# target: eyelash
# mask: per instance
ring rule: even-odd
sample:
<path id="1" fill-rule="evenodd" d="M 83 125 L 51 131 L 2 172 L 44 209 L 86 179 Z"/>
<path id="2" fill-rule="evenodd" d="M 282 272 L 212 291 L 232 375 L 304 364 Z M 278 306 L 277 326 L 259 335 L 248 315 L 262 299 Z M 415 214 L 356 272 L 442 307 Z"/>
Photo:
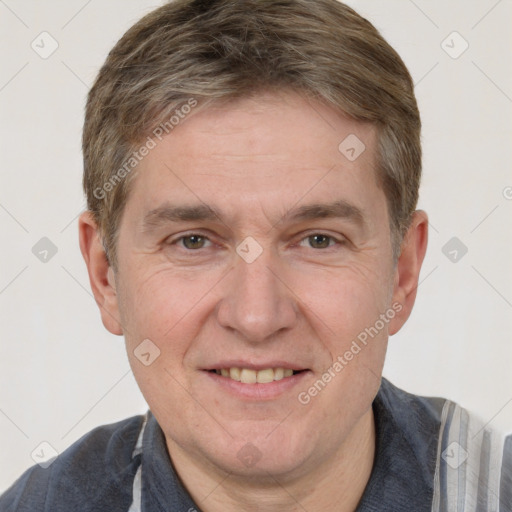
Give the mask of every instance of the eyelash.
<path id="1" fill-rule="evenodd" d="M 309 247 L 318 251 L 322 251 L 326 252 L 330 249 L 337 245 L 341 247 L 347 244 L 347 241 L 344 239 L 339 239 L 331 235 L 321 232 L 311 232 L 300 239 L 298 243 L 293 245 L 300 245 L 303 241 L 307 240 L 312 237 L 317 236 L 321 236 L 327 238 L 330 242 L 334 241 L 334 245 L 330 243 L 326 248 L 319 248 L 321 249 Z M 213 244 L 213 242 L 206 236 L 200 233 L 191 232 L 168 242 L 168 245 L 179 245 L 181 241 L 180 247 L 188 252 L 195 252 L 209 247 L 201 247 L 197 249 L 189 249 L 182 244 L 183 240 L 188 238 L 195 237 L 193 236 L 199 237 Z"/>

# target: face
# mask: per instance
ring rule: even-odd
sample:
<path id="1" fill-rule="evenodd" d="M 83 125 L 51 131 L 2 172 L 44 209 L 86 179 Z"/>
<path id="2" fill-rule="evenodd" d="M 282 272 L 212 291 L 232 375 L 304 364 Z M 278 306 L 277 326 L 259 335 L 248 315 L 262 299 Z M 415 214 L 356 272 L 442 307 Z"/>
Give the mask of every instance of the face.
<path id="1" fill-rule="evenodd" d="M 388 336 L 404 322 L 399 293 L 399 271 L 393 264 L 388 212 L 385 197 L 375 178 L 376 136 L 373 127 L 353 121 L 325 106 L 289 92 L 263 94 L 221 107 L 209 107 L 186 118 L 141 161 L 120 225 L 114 297 L 108 307 L 122 326 L 132 369 L 143 393 L 166 436 L 170 452 L 180 449 L 199 462 L 239 474 L 298 474 L 330 458 L 371 414 L 371 403 L 379 387 Z M 355 151 L 339 145 L 350 135 Z"/>

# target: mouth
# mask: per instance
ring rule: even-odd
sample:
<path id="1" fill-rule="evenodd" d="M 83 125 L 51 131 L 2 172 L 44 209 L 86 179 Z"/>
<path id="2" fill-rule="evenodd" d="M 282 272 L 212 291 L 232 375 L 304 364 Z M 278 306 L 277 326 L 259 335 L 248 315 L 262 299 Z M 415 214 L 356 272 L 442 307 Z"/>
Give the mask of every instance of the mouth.
<path id="1" fill-rule="evenodd" d="M 202 369 L 201 374 L 207 378 L 203 382 L 209 392 L 226 394 L 239 400 L 252 402 L 271 401 L 282 399 L 294 390 L 302 389 L 311 378 L 313 374 L 312 369 L 306 368 L 303 363 L 287 361 L 283 359 L 277 359 L 262 361 L 257 361 L 245 359 L 231 359 L 211 363 Z"/>
<path id="2" fill-rule="evenodd" d="M 228 368 L 222 368 L 207 370 L 210 372 L 230 380 L 243 383 L 241 384 L 267 384 L 289 378 L 309 370 L 296 370 L 289 368 L 280 367 L 259 369 L 259 370 L 248 368 L 230 367 Z"/>

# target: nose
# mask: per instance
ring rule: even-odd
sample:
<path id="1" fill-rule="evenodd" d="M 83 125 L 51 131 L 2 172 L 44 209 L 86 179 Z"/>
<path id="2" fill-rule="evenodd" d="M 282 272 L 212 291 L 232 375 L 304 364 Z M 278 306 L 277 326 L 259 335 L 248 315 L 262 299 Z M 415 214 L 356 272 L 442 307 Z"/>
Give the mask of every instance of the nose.
<path id="1" fill-rule="evenodd" d="M 271 250 L 267 249 L 256 260 L 249 263 L 238 256 L 234 267 L 224 285 L 223 294 L 217 308 L 217 318 L 220 325 L 236 332 L 249 343 L 256 343 L 266 341 L 281 332 L 291 329 L 297 321 L 297 304 L 277 260 L 278 256 L 271 254 Z"/>

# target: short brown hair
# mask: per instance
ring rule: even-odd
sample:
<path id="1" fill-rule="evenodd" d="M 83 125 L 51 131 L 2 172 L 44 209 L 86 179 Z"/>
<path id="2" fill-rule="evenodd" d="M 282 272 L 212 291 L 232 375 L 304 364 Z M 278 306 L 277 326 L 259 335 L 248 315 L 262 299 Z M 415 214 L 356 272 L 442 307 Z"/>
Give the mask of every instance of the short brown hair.
<path id="1" fill-rule="evenodd" d="M 213 101 L 228 100 L 252 95 L 269 88 L 291 88 L 324 102 L 355 119 L 373 123 L 378 132 L 377 177 L 387 199 L 395 261 L 417 203 L 421 172 L 420 120 L 411 77 L 401 58 L 370 23 L 346 5 L 334 0 L 177 0 L 168 3 L 148 14 L 128 30 L 110 52 L 88 96 L 83 135 L 84 174 L 83 184 L 88 206 L 97 224 L 109 260 L 116 268 L 116 242 L 120 220 L 128 197 L 132 166 L 136 167 L 135 151 L 161 126 L 168 132 L 172 129 L 171 119 L 193 102 L 207 105 Z"/>

